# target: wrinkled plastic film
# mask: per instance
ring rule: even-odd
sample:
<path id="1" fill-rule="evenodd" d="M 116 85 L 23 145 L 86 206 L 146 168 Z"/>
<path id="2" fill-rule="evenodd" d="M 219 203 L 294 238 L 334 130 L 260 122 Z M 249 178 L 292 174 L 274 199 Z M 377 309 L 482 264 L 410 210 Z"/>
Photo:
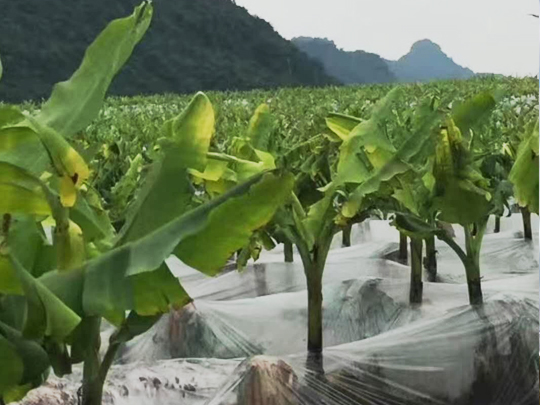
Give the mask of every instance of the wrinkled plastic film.
<path id="1" fill-rule="evenodd" d="M 424 282 L 422 305 L 409 305 L 409 267 L 392 260 L 398 248 L 399 233 L 385 221 L 367 221 L 352 229 L 352 247 L 340 249 L 341 235 L 337 235 L 326 265 L 323 282 L 323 339 L 325 348 L 321 359 L 306 354 L 307 322 L 307 297 L 305 276 L 298 255 L 293 263 L 283 263 L 283 251 L 263 252 L 259 261 L 240 272 L 229 272 L 213 278 L 202 275 L 173 258 L 168 260 L 169 266 L 195 301 L 187 307 L 165 315 L 149 330 L 122 347 L 105 388 L 104 404 L 118 404 L 297 405 L 476 404 L 536 404 L 538 400 L 538 243 L 522 240 L 520 215 L 501 219 L 501 232 L 485 234 L 481 258 L 483 308 L 469 306 L 464 267 L 454 252 L 437 240 L 438 283 Z M 46 386 L 32 392 L 56 393 L 63 386 L 70 395 L 80 382 L 80 373 L 76 367 L 76 373 L 67 379 L 51 378 Z M 456 242 L 463 246 L 463 234 L 456 226 Z M 533 228 L 538 230 L 538 220 L 534 215 Z M 111 331 L 104 327 L 103 336 Z"/>

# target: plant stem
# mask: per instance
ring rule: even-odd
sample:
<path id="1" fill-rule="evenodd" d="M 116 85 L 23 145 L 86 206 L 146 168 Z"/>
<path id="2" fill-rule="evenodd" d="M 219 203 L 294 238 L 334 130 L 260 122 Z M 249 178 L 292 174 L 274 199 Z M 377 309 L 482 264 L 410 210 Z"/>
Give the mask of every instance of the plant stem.
<path id="1" fill-rule="evenodd" d="M 322 303 L 323 299 L 322 290 L 322 278 L 315 274 L 308 279 L 308 352 L 313 353 L 321 353 L 323 346 L 322 321 Z"/>
<path id="2" fill-rule="evenodd" d="M 527 240 L 532 240 L 532 231 L 531 218 L 531 214 L 528 208 L 526 207 L 521 207 L 520 209 L 521 211 L 523 223 L 524 231 L 524 238 Z"/>
<path id="3" fill-rule="evenodd" d="M 473 237 L 473 229 L 468 225 L 464 227 L 465 233 L 465 240 L 467 256 L 467 260 L 464 263 L 466 273 L 469 296 L 469 301 L 471 305 L 479 305 L 483 304 L 483 296 L 481 288 L 480 271 L 480 250 L 487 222 L 487 218 L 485 221 L 473 227 L 475 232 Z"/>
<path id="4" fill-rule="evenodd" d="M 439 234 L 438 238 L 448 244 L 456 253 L 464 265 L 467 279 L 469 298 L 470 305 L 479 305 L 483 303 L 483 297 L 481 288 L 480 277 L 479 257 L 481 241 L 485 230 L 485 224 L 479 231 L 476 238 L 472 238 L 472 229 L 468 226 L 465 227 L 467 253 L 465 253 L 457 243 L 449 236 L 445 234 Z"/>
<path id="5" fill-rule="evenodd" d="M 495 224 L 494 233 L 500 233 L 501 217 L 497 215 L 496 217 L 495 215 Z"/>
<path id="6" fill-rule="evenodd" d="M 406 264 L 407 264 L 408 260 L 407 239 L 407 237 L 405 234 L 401 233 L 400 232 L 399 250 L 399 254 L 398 259 L 401 263 Z"/>
<path id="7" fill-rule="evenodd" d="M 104 385 L 108 372 L 116 356 L 116 354 L 121 345 L 121 342 L 115 342 L 112 338 L 110 344 L 106 352 L 100 367 L 99 372 L 99 376 L 102 386 Z"/>
<path id="8" fill-rule="evenodd" d="M 422 279 L 422 260 L 423 240 L 419 238 L 411 238 L 410 246 L 411 250 L 411 268 L 410 291 L 410 304 L 418 304 L 422 303 L 423 284 Z"/>
<path id="9" fill-rule="evenodd" d="M 469 298 L 470 305 L 479 305 L 483 304 L 483 296 L 481 286 L 480 275 L 480 271 L 479 264 L 474 261 L 475 260 L 471 260 L 465 264 L 465 268 L 466 272 Z"/>
<path id="10" fill-rule="evenodd" d="M 86 350 L 83 368 L 82 405 L 101 405 L 102 399 L 103 383 L 100 377 L 100 361 L 99 357 L 100 339 L 100 332 L 101 318 L 97 317 L 92 317 L 87 319 L 88 324 L 89 344 Z"/>
<path id="11" fill-rule="evenodd" d="M 342 247 L 350 247 L 351 245 L 351 238 L 352 228 L 352 224 L 347 224 L 344 228 L 342 232 Z"/>
<path id="12" fill-rule="evenodd" d="M 322 232 L 323 236 L 319 239 L 319 243 L 315 245 L 311 251 L 301 248 L 299 249 L 302 260 L 307 283 L 308 303 L 308 350 L 310 361 L 317 363 L 317 359 L 322 360 L 322 356 L 317 356 L 322 353 L 323 347 L 323 318 L 322 305 L 323 301 L 322 286 L 322 279 L 326 261 L 334 233 L 333 227 L 329 227 Z M 316 368 L 322 369 L 322 364 L 318 364 Z"/>
<path id="13" fill-rule="evenodd" d="M 285 242 L 284 245 L 284 261 L 288 263 L 290 263 L 294 262 L 293 248 L 293 244 L 290 242 Z"/>
<path id="14" fill-rule="evenodd" d="M 432 282 L 436 282 L 437 276 L 437 263 L 435 243 L 435 237 L 434 235 L 425 239 L 426 251 L 426 255 L 424 263 L 424 266 L 428 275 L 428 281 Z"/>

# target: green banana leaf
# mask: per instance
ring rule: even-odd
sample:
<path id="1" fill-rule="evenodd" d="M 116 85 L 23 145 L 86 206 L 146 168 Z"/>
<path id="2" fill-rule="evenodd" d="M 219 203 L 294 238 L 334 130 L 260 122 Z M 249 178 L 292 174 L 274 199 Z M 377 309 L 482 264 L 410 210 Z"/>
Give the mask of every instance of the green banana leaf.
<path id="1" fill-rule="evenodd" d="M 49 289 L 78 314 L 86 316 L 103 316 L 116 325 L 122 325 L 126 311 L 134 310 L 141 315 L 152 315 L 151 310 L 160 294 L 171 305 L 183 305 L 188 298 L 179 285 L 168 273 L 163 273 L 167 278 L 158 285 L 165 289 L 157 291 L 148 289 L 142 296 L 141 289 L 145 283 L 135 285 L 133 277 L 153 276 L 168 256 L 173 252 L 188 265 L 212 275 L 222 268 L 232 253 L 246 245 L 253 231 L 262 227 L 271 220 L 278 207 L 282 205 L 291 193 L 293 182 L 292 176 L 287 174 L 264 173 L 257 176 L 210 202 L 176 218 L 143 237 L 126 243 L 86 263 L 82 268 L 65 273 L 49 272 L 40 279 Z"/>
<path id="2" fill-rule="evenodd" d="M 70 136 L 86 128 L 95 118 L 101 109 L 108 87 L 115 76 L 127 61 L 135 47 L 142 38 L 149 27 L 152 18 L 153 10 L 151 2 L 145 1 L 135 9 L 131 16 L 112 21 L 100 34 L 89 47 L 86 51 L 81 65 L 68 81 L 56 84 L 50 97 L 36 117 L 37 121 L 65 136 Z"/>
<path id="3" fill-rule="evenodd" d="M 530 211 L 538 214 L 539 210 L 539 138 L 538 119 L 534 125 L 522 141 L 519 146 L 516 160 L 509 174 L 509 180 L 513 183 L 515 196 L 519 204 L 522 206 L 528 207 Z"/>

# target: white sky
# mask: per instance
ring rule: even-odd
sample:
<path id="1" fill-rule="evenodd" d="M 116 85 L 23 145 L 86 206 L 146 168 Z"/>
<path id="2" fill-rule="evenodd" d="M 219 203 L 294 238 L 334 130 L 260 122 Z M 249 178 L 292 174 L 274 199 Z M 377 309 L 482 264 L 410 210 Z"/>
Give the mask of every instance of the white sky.
<path id="1" fill-rule="evenodd" d="M 427 38 L 440 45 L 443 51 L 457 63 L 479 73 L 499 73 L 509 75 L 536 75 L 539 71 L 539 20 L 527 14 L 539 14 L 539 0 L 236 0 L 236 4 L 244 7 L 251 13 L 269 22 L 286 40 L 298 36 L 324 37 L 334 41 L 338 47 L 347 50 L 361 50 L 376 53 L 387 59 L 397 59 L 407 53 L 415 41 Z"/>

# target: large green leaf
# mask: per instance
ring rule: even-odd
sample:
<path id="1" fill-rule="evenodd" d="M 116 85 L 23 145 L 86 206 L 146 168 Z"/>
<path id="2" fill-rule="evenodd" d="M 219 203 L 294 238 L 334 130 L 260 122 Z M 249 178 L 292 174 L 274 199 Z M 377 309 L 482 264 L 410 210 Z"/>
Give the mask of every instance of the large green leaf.
<path id="1" fill-rule="evenodd" d="M 46 247 L 46 240 L 40 225 L 35 219 L 29 216 L 12 216 L 10 222 L 8 236 L 4 241 L 0 241 L 0 249 L 4 250 L 9 249 L 9 253 L 20 261 L 23 267 L 32 270 L 37 267 L 38 263 L 42 258 L 43 252 Z M 0 293 L 9 294 L 23 294 L 22 287 L 9 259 L 6 255 L 0 253 Z"/>
<path id="2" fill-rule="evenodd" d="M 515 197 L 520 205 L 528 207 L 530 211 L 538 214 L 539 210 L 539 137 L 538 119 L 534 126 L 521 142 L 518 151 L 516 160 L 509 175 L 509 180 L 513 183 L 514 187 Z"/>
<path id="3" fill-rule="evenodd" d="M 51 208 L 49 204 L 49 199 L 46 186 L 37 178 L 24 169 L 6 162 L 0 162 L 0 199 L 0 213 L 22 214 L 45 215 L 51 214 Z"/>
<path id="4" fill-rule="evenodd" d="M 434 199 L 434 208 L 441 210 L 440 219 L 449 223 L 455 223 L 463 225 L 472 223 L 489 215 L 491 205 L 486 195 L 479 189 L 474 189 L 470 188 L 473 184 L 465 180 L 461 181 L 448 181 L 444 187 Z"/>
<path id="5" fill-rule="evenodd" d="M 138 239 L 163 225 L 187 211 L 190 206 L 194 190 L 189 179 L 189 169 L 204 170 L 207 163 L 207 155 L 210 142 L 214 129 L 214 114 L 209 99 L 202 93 L 198 93 L 182 113 L 177 117 L 165 123 L 163 127 L 163 132 L 168 138 L 162 142 L 162 154 L 154 164 L 146 178 L 143 186 L 139 191 L 122 230 L 117 245 Z"/>
<path id="6" fill-rule="evenodd" d="M 213 108 L 208 98 L 204 94 L 199 92 L 191 101 L 184 111 L 177 117 L 165 123 L 163 127 L 163 132 L 165 136 L 176 144 L 180 153 L 178 157 L 186 168 L 190 168 L 201 171 L 205 168 L 207 160 L 207 154 L 212 136 L 214 131 L 215 120 Z"/>
<path id="7" fill-rule="evenodd" d="M 344 205 L 341 213 L 346 217 L 351 218 L 355 216 L 360 208 L 364 197 L 379 190 L 381 185 L 410 170 L 415 170 L 413 164 L 420 167 L 424 166 L 434 150 L 434 136 L 433 127 L 438 121 L 438 117 L 435 113 L 423 117 L 422 121 L 416 130 L 412 132 L 406 140 L 394 154 L 389 161 L 377 170 L 372 171 L 369 177 L 353 191 Z"/>
<path id="8" fill-rule="evenodd" d="M 43 124 L 37 119 L 29 115 L 26 115 L 26 123 L 22 124 L 31 128 L 37 135 L 46 149 L 57 174 L 62 180 L 60 189 L 60 193 L 64 206 L 73 206 L 76 200 L 76 188 L 78 188 L 89 178 L 90 174 L 89 168 L 84 160 L 76 150 L 56 131 L 52 128 Z"/>
<path id="9" fill-rule="evenodd" d="M 297 226 L 297 227 L 308 247 L 308 248 L 312 248 L 313 244 L 318 240 L 324 227 L 328 224 L 328 219 L 332 220 L 336 215 L 332 205 L 333 195 L 333 191 L 328 191 L 321 200 L 310 206 L 310 207 L 306 216 L 302 221 L 302 226 Z"/>
<path id="10" fill-rule="evenodd" d="M 154 231 L 136 240 L 128 242 L 86 263 L 83 268 L 66 273 L 50 272 L 40 280 L 74 310 L 87 316 L 102 315 L 115 324 L 120 326 L 126 310 L 134 310 L 142 315 L 152 315 L 153 311 L 163 311 L 163 303 L 168 301 L 171 305 L 182 305 L 189 299 L 162 266 L 163 261 L 174 251 L 181 260 L 202 271 L 213 274 L 222 267 L 233 252 L 246 245 L 252 232 L 268 223 L 276 210 L 290 194 L 293 182 L 292 176 L 267 173 L 255 177 L 218 198 L 172 220 Z M 143 290 L 146 285 L 161 289 L 152 294 Z M 156 301 L 155 294 L 164 294 L 165 301 Z"/>
<path id="11" fill-rule="evenodd" d="M 401 92 L 400 88 L 395 88 L 376 104 L 369 119 L 358 124 L 349 134 L 341 146 L 336 179 L 334 181 L 336 186 L 347 182 L 356 183 L 360 183 L 365 180 L 369 169 L 362 169 L 366 164 L 359 159 L 359 153 L 364 152 L 369 160 L 371 165 L 378 169 L 383 166 L 391 157 L 395 153 L 395 149 L 383 128 L 384 121 L 388 120 L 391 113 L 391 108 L 395 100 Z"/>
<path id="12" fill-rule="evenodd" d="M 338 135 L 341 140 L 346 140 L 352 130 L 363 121 L 359 118 L 343 114 L 335 113 L 330 113 L 326 119 L 326 124 L 331 131 L 337 135 Z"/>
<path id="13" fill-rule="evenodd" d="M 119 246 L 128 242 L 136 240 L 167 223 L 172 219 L 186 212 L 192 200 L 193 190 L 186 167 L 182 158 L 184 152 L 174 145 L 169 145 L 164 148 L 162 158 L 154 162 L 134 200 L 133 204 L 130 208 L 126 222 L 120 233 L 119 240 L 115 245 Z"/>
<path id="14" fill-rule="evenodd" d="M 1 322 L 0 323 L 0 340 L 3 338 L 9 342 L 22 362 L 23 368 L 23 372 L 17 385 L 22 388 L 22 385 L 29 385 L 26 389 L 22 389 L 22 395 L 29 389 L 37 386 L 43 382 L 43 377 L 49 367 L 49 360 L 46 352 L 37 342 L 30 340 L 24 338 L 20 332 Z M 18 374 L 17 367 L 10 369 L 7 363 L 1 362 L 2 367 L 14 372 L 16 377 Z M 0 398 L 2 395 L 1 382 L 2 378 L 0 376 Z M 12 396 L 15 390 L 11 389 Z"/>
<path id="15" fill-rule="evenodd" d="M 464 136 L 468 137 L 470 130 L 484 121 L 492 112 L 496 105 L 496 101 L 494 95 L 489 92 L 485 92 L 476 95 L 462 103 L 458 103 L 453 109 L 452 118 L 456 125 Z"/>
<path id="16" fill-rule="evenodd" d="M 10 256 L 10 260 L 13 267 L 22 286 L 27 303 L 24 331 L 25 337 L 35 338 L 39 338 L 43 336 L 49 336 L 57 341 L 61 341 L 69 335 L 75 328 L 80 321 L 80 318 L 43 284 L 39 280 L 32 277 L 22 266 L 15 257 Z"/>
<path id="17" fill-rule="evenodd" d="M 418 237 L 424 239 L 438 234 L 444 231 L 425 222 L 425 221 L 414 215 L 398 214 L 392 222 L 392 225 L 396 227 L 400 232 L 410 237 Z"/>
<path id="18" fill-rule="evenodd" d="M 293 186 L 294 178 L 290 175 L 277 177 L 270 174 L 265 174 L 260 183 L 255 183 L 249 193 L 235 197 L 231 197 L 230 201 L 225 202 L 208 214 L 207 221 L 203 229 L 183 240 L 175 250 L 175 255 L 185 263 L 209 275 L 214 275 L 225 263 L 227 258 L 235 251 L 247 244 L 252 232 L 262 227 L 271 220 L 276 210 L 280 206 L 288 199 Z M 202 251 L 199 246 L 207 246 Z"/>
<path id="19" fill-rule="evenodd" d="M 94 201 L 96 196 L 94 190 L 81 191 L 79 190 L 75 205 L 69 210 L 70 219 L 79 225 L 83 232 L 85 241 L 91 242 L 97 240 L 113 238 L 114 231 L 107 214 L 100 204 L 95 204 Z"/>
<path id="20" fill-rule="evenodd" d="M 24 365 L 22 360 L 18 354 L 14 345 L 0 334 L 0 364 L 2 365 L 0 368 L 0 399 L 11 389 L 15 388 L 21 382 L 24 371 Z"/>
<path id="21" fill-rule="evenodd" d="M 156 314 L 167 312 L 171 307 L 180 308 L 189 303 L 191 299 L 178 280 L 170 271 L 166 263 L 164 261 L 156 271 L 142 273 L 129 277 L 126 281 L 131 284 L 133 289 L 134 303 L 134 309 L 136 313 L 142 316 L 152 316 Z"/>
<path id="22" fill-rule="evenodd" d="M 256 110 L 250 121 L 247 132 L 247 137 L 252 147 L 257 150 L 264 151 L 268 151 L 270 139 L 274 126 L 274 120 L 267 104 L 261 104 Z"/>
<path id="23" fill-rule="evenodd" d="M 135 9 L 131 16 L 112 21 L 101 33 L 87 49 L 81 65 L 68 81 L 56 84 L 50 97 L 36 118 L 41 122 L 65 136 L 70 136 L 87 127 L 96 116 L 101 109 L 106 92 L 112 80 L 129 58 L 134 48 L 144 35 L 152 19 L 153 9 L 150 2 L 145 1 Z"/>
<path id="24" fill-rule="evenodd" d="M 452 120 L 448 120 L 447 125 L 441 129 L 435 155 L 435 161 L 433 167 L 433 173 L 435 180 L 435 191 L 434 206 L 441 211 L 441 219 L 449 223 L 470 224 L 490 214 L 491 207 L 491 195 L 488 188 L 488 181 L 482 177 L 480 172 L 475 166 L 470 153 L 466 147 L 460 131 Z"/>
<path id="25" fill-rule="evenodd" d="M 24 168 L 33 174 L 39 176 L 51 167 L 51 163 L 45 147 L 36 133 L 27 127 L 15 126 L 8 126 L 0 129 L 0 161 L 10 163 Z M 25 118 L 21 113 L 18 117 Z M 14 121 L 19 121 L 18 118 Z"/>
<path id="26" fill-rule="evenodd" d="M 408 171 L 409 176 L 405 175 L 397 177 L 397 185 L 393 191 L 392 197 L 400 203 L 409 211 L 416 215 L 420 215 L 426 202 L 429 198 L 429 191 L 425 186 L 421 179 L 413 171 Z"/>

